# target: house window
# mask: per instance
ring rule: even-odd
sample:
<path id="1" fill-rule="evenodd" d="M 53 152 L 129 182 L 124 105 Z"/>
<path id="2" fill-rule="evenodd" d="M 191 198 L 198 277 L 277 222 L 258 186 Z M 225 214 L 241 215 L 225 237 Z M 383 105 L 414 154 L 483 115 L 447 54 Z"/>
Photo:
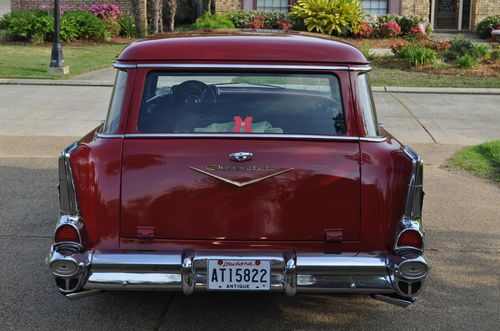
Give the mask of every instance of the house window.
<path id="1" fill-rule="evenodd" d="M 362 0 L 363 10 L 364 12 L 375 15 L 384 15 L 388 13 L 388 1 L 386 0 Z"/>
<path id="2" fill-rule="evenodd" d="M 257 0 L 257 10 L 268 11 L 278 11 L 286 13 L 289 11 L 289 0 Z"/>

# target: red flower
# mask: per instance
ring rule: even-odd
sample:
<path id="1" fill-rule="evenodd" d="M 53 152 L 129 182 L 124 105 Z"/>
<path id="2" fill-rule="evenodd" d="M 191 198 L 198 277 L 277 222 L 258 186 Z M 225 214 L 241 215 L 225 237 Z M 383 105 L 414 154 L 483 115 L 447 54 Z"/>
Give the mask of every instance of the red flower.
<path id="1" fill-rule="evenodd" d="M 387 22 L 381 25 L 381 32 L 384 37 L 396 37 L 400 35 L 401 33 L 401 28 L 399 24 L 395 22 Z"/>

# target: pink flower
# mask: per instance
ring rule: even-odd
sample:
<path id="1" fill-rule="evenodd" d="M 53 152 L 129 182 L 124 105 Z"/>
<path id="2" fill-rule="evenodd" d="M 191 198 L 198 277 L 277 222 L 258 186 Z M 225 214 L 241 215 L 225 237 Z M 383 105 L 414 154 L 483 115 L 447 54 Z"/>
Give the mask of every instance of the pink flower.
<path id="1" fill-rule="evenodd" d="M 381 25 L 381 32 L 384 37 L 396 37 L 400 35 L 401 35 L 401 29 L 400 25 L 396 22 L 387 22 Z"/>

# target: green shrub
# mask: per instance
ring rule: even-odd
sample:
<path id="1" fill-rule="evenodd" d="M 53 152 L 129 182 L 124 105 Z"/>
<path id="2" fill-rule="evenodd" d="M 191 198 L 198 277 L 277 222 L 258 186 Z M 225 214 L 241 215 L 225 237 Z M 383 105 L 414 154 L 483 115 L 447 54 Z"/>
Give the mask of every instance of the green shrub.
<path id="1" fill-rule="evenodd" d="M 356 0 L 298 0 L 296 4 L 292 5 L 290 15 L 301 18 L 306 26 L 308 31 L 315 31 L 326 34 L 334 34 L 339 35 L 352 34 L 356 33 L 361 22 L 362 12 L 362 7 L 360 2 Z"/>
<path id="2" fill-rule="evenodd" d="M 466 54 L 461 56 L 456 60 L 456 63 L 459 68 L 468 69 L 473 67 L 477 64 L 477 60 L 471 55 L 470 54 Z"/>
<path id="3" fill-rule="evenodd" d="M 359 46 L 359 49 L 363 54 L 367 60 L 374 60 L 376 56 L 376 54 L 372 51 L 371 50 L 369 46 L 365 44 L 363 44 Z"/>
<path id="4" fill-rule="evenodd" d="M 477 33 L 479 37 L 485 39 L 491 37 L 491 32 L 495 27 L 500 26 L 500 15 L 494 15 L 496 16 L 491 16 L 487 17 L 480 22 L 477 27 L 476 33 Z"/>
<path id="5" fill-rule="evenodd" d="M 101 21 L 105 24 L 104 25 L 107 32 L 111 38 L 116 37 L 120 34 L 121 28 L 120 24 L 117 20 L 111 19 L 104 19 Z"/>
<path id="6" fill-rule="evenodd" d="M 8 30 L 4 30 L 0 29 L 0 42 L 3 42 L 12 40 L 12 38 Z"/>
<path id="7" fill-rule="evenodd" d="M 467 54 L 477 61 L 484 57 L 489 52 L 489 48 L 485 45 L 479 44 L 476 45 L 462 36 L 458 36 L 450 41 L 451 46 L 444 54 L 444 58 L 449 61 L 453 61 Z"/>
<path id="8" fill-rule="evenodd" d="M 30 11 L 17 12 L 13 12 L 4 16 L 0 24 L 0 28 L 8 30 L 13 40 L 42 42 L 47 40 L 51 37 L 53 29 L 53 20 L 48 16 L 47 12 L 40 10 L 28 10 Z"/>
<path id="9" fill-rule="evenodd" d="M 493 61 L 498 61 L 500 58 L 500 52 L 499 50 L 496 50 L 492 51 L 490 56 Z"/>
<path id="10" fill-rule="evenodd" d="M 404 44 L 396 46 L 392 49 L 396 57 L 404 59 L 412 66 L 417 66 L 425 64 L 430 64 L 434 62 L 438 57 L 438 53 L 431 49 L 421 45 L 411 44 Z"/>
<path id="11" fill-rule="evenodd" d="M 213 14 L 213 15 L 207 12 L 197 19 L 195 25 L 195 29 L 230 29 L 234 28 L 234 24 L 227 16 L 223 15 Z"/>
<path id="12" fill-rule="evenodd" d="M 78 10 L 71 10 L 66 12 L 61 18 L 61 39 L 65 41 L 79 40 L 96 41 L 100 41 L 109 40 L 111 36 L 109 32 L 107 31 L 105 23 L 95 16 L 90 12 Z"/>
<path id="13" fill-rule="evenodd" d="M 52 17 L 41 15 L 36 18 L 32 23 L 31 27 L 32 33 L 31 40 L 35 42 L 43 42 L 48 41 L 53 39 L 54 25 L 54 21 Z"/>
<path id="14" fill-rule="evenodd" d="M 120 31 L 119 35 L 124 37 L 131 38 L 135 38 L 136 36 L 136 31 L 135 20 L 133 16 L 129 14 L 122 14 L 122 15 L 118 21 L 118 22 L 120 26 Z"/>
<path id="15" fill-rule="evenodd" d="M 256 29 L 254 28 L 271 29 L 283 29 L 285 24 L 289 24 L 288 29 L 292 26 L 301 26 L 300 22 L 292 22 L 292 18 L 291 18 L 285 13 L 277 11 L 240 11 L 238 12 L 234 12 L 227 15 L 233 23 L 236 28 L 249 28 Z"/>

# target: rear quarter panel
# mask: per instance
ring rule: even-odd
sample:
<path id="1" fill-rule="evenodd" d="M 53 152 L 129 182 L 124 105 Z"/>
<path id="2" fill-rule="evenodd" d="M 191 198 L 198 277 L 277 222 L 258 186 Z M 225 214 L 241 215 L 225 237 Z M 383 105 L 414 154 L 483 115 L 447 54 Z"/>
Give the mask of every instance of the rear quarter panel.
<path id="1" fill-rule="evenodd" d="M 95 248 L 104 249 L 117 249 L 119 245 L 120 197 L 121 165 L 122 147 L 123 143 L 122 139 L 105 139 L 98 138 L 86 142 L 82 142 L 78 149 L 71 155 L 71 162 L 80 210 L 86 228 L 88 241 L 86 248 L 91 249 Z"/>
<path id="2" fill-rule="evenodd" d="M 361 158 L 361 199 L 362 249 L 367 251 L 372 250 L 391 250 L 394 242 L 396 228 L 400 221 L 403 213 L 411 170 L 411 161 L 403 150 L 404 146 L 387 132 L 387 140 L 382 142 L 360 142 Z"/>

